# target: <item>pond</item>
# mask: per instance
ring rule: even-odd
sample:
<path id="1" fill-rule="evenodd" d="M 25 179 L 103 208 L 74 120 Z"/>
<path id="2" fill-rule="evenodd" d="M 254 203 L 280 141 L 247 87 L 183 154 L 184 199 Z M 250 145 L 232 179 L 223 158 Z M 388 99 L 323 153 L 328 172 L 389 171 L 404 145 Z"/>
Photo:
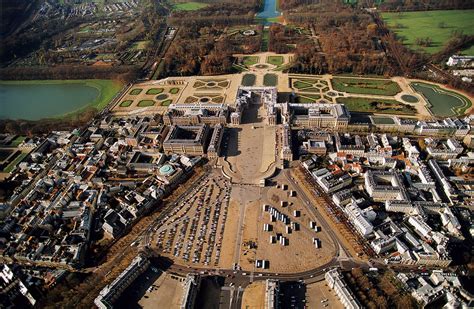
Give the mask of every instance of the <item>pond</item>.
<path id="1" fill-rule="evenodd" d="M 277 8 L 277 1 L 279 0 L 265 0 L 264 3 L 264 7 L 263 11 L 262 11 L 257 14 L 257 18 L 268 19 L 278 17 L 281 15 Z"/>
<path id="2" fill-rule="evenodd" d="M 29 81 L 7 82 L 0 82 L 0 119 L 15 119 L 36 120 L 61 116 L 70 113 L 78 111 L 90 105 L 97 107 L 106 99 L 110 99 L 109 95 L 103 96 L 103 85 L 110 81 L 101 81 Z"/>

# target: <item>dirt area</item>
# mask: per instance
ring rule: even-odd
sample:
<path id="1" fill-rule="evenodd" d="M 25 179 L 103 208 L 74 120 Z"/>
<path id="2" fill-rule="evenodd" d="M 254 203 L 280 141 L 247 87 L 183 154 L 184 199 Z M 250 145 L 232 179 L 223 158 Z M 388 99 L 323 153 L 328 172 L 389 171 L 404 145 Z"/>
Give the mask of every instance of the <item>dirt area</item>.
<path id="1" fill-rule="evenodd" d="M 265 281 L 258 281 L 260 282 L 255 282 L 246 287 L 243 294 L 242 299 L 242 304 L 241 308 L 246 309 L 251 309 L 253 308 L 260 309 L 265 307 Z"/>
<path id="2" fill-rule="evenodd" d="M 323 198 L 318 196 L 317 200 L 312 193 L 306 186 L 302 186 L 302 188 L 305 192 L 305 193 L 315 205 L 321 205 L 318 209 L 319 214 L 324 218 L 324 220 L 331 228 L 338 237 L 339 240 L 343 245 L 350 253 L 353 257 L 357 257 L 358 253 L 362 253 L 362 251 L 353 248 L 358 246 L 355 242 L 354 237 L 344 228 L 342 223 L 340 223 L 340 226 L 335 224 L 332 218 L 328 214 L 324 208 L 325 202 Z M 302 174 L 298 169 L 294 168 L 291 171 L 293 176 L 297 179 L 302 183 L 306 183 Z M 359 258 L 362 260 L 362 257 Z"/>
<path id="3" fill-rule="evenodd" d="M 245 205 L 245 220 L 243 226 L 242 246 L 240 248 L 240 259 L 239 263 L 243 270 L 250 271 L 265 271 L 287 273 L 299 272 L 315 268 L 329 261 L 333 257 L 335 249 L 330 239 L 324 230 L 316 232 L 310 228 L 310 221 L 317 222 L 310 213 L 306 211 L 298 197 L 290 197 L 289 192 L 292 188 L 282 189 L 282 184 L 289 185 L 282 180 L 283 176 L 278 176 L 279 188 L 273 187 L 262 189 L 261 199 Z M 280 214 L 286 215 L 291 223 L 285 224 L 277 219 L 273 223 L 269 212 L 263 210 L 263 203 L 275 208 Z M 270 243 L 270 236 L 276 236 L 280 234 L 287 239 L 287 246 L 282 245 L 277 241 Z M 255 268 L 255 259 L 270 261 L 268 269 Z M 318 238 L 322 248 L 316 248 L 313 242 L 313 238 Z M 271 231 L 264 231 L 264 224 L 271 225 Z M 281 201 L 288 202 L 288 206 L 281 207 Z M 287 226 L 290 227 L 290 233 L 287 233 Z M 296 210 L 298 216 L 294 216 Z"/>
<path id="4" fill-rule="evenodd" d="M 152 291 L 148 292 L 139 300 L 138 305 L 145 309 L 150 308 L 179 308 L 181 304 L 181 299 L 183 295 L 183 282 L 184 278 L 179 277 L 167 273 L 163 273 L 152 285 Z"/>
<path id="5" fill-rule="evenodd" d="M 333 309 L 343 309 L 344 307 L 336 295 L 334 291 L 327 286 L 325 281 L 309 284 L 306 287 L 307 291 L 306 296 L 307 294 L 306 300 L 307 308 L 313 309 L 314 308 L 321 308 L 325 307 Z"/>
<path id="6" fill-rule="evenodd" d="M 231 200 L 228 210 L 228 217 L 229 219 L 226 223 L 224 231 L 223 241 L 220 261 L 218 266 L 224 269 L 231 269 L 234 262 L 234 253 L 236 237 L 238 230 L 239 204 Z"/>

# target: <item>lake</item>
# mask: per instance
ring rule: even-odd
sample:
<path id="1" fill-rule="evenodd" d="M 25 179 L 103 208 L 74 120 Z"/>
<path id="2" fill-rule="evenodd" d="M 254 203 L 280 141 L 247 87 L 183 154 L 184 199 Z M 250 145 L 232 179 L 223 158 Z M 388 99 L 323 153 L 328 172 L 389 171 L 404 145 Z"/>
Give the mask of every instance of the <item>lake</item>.
<path id="1" fill-rule="evenodd" d="M 266 19 L 271 18 L 278 17 L 282 14 L 279 13 L 281 12 L 277 10 L 277 0 L 265 0 L 264 3 L 264 7 L 263 11 L 259 12 L 257 15 L 258 18 Z"/>
<path id="2" fill-rule="evenodd" d="M 0 82 L 0 119 L 15 119 L 36 120 L 60 116 L 81 109 L 98 100 L 101 93 L 100 89 L 90 86 L 85 83 L 77 82 L 69 82 L 65 83 L 57 82 L 52 83 L 42 82 L 37 83 L 31 82 L 6 82 L 4 83 Z"/>

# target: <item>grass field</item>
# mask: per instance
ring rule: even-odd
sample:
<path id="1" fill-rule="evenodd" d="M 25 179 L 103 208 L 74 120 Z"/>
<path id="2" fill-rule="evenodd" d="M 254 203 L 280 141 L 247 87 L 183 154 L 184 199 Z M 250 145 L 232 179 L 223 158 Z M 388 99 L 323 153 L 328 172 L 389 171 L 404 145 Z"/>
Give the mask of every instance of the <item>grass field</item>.
<path id="1" fill-rule="evenodd" d="M 248 67 L 257 64 L 259 61 L 259 57 L 257 56 L 247 56 L 243 57 L 243 64 Z"/>
<path id="2" fill-rule="evenodd" d="M 437 116 L 446 117 L 459 116 L 464 114 L 468 108 L 472 107 L 472 102 L 467 98 L 460 94 L 450 91 L 445 90 L 436 85 L 433 85 L 425 83 L 412 83 L 411 86 L 414 90 L 423 95 L 430 104 L 429 108 L 433 115 Z"/>
<path id="3" fill-rule="evenodd" d="M 25 136 L 19 136 L 15 138 L 9 145 L 11 147 L 18 147 L 18 145 L 22 143 L 26 138 Z"/>
<path id="4" fill-rule="evenodd" d="M 154 105 L 155 103 L 155 101 L 151 100 L 140 100 L 142 101 L 138 102 L 137 106 L 140 107 L 149 107 Z"/>
<path id="5" fill-rule="evenodd" d="M 296 99 L 296 103 L 314 103 L 318 100 L 322 98 L 321 97 L 320 95 L 308 94 L 303 94 L 305 95 L 299 94 Z"/>
<path id="6" fill-rule="evenodd" d="M 148 95 L 156 95 L 161 93 L 165 90 L 162 88 L 153 88 L 149 89 L 146 93 Z"/>
<path id="7" fill-rule="evenodd" d="M 269 33 L 268 29 L 264 29 L 262 35 L 261 51 L 264 52 L 268 51 L 269 37 Z"/>
<path id="8" fill-rule="evenodd" d="M 379 99 L 360 98 L 348 97 L 343 98 L 337 98 L 337 103 L 345 104 L 349 111 L 353 112 L 370 113 L 393 114 L 413 115 L 416 113 L 416 109 L 413 107 L 399 102 L 395 100 Z"/>
<path id="9" fill-rule="evenodd" d="M 181 88 L 172 88 L 168 91 L 170 92 L 168 93 L 175 94 L 179 93 L 180 89 Z"/>
<path id="10" fill-rule="evenodd" d="M 171 99 L 167 99 L 169 100 L 166 100 L 160 103 L 162 104 L 159 105 L 164 106 L 170 106 L 168 105 L 172 104 L 173 101 Z"/>
<path id="11" fill-rule="evenodd" d="M 401 90 L 397 83 L 390 80 L 372 79 L 346 78 L 333 78 L 331 81 L 334 90 L 342 92 L 361 94 L 365 94 L 384 95 L 391 96 L 395 95 L 401 91 Z"/>
<path id="12" fill-rule="evenodd" d="M 268 56 L 266 60 L 267 63 L 270 64 L 278 66 L 282 65 L 284 63 L 284 59 L 283 56 Z"/>
<path id="13" fill-rule="evenodd" d="M 137 95 L 139 94 L 144 90 L 140 88 L 136 88 L 132 90 L 131 90 L 129 94 L 132 95 Z"/>
<path id="14" fill-rule="evenodd" d="M 391 125 L 395 124 L 395 122 L 392 118 L 386 117 L 371 117 L 374 123 L 376 124 L 387 125 Z"/>
<path id="15" fill-rule="evenodd" d="M 421 48 L 428 53 L 432 54 L 440 51 L 449 39 L 451 38 L 454 31 L 461 31 L 465 34 L 470 35 L 474 35 L 474 10 L 450 10 L 448 11 L 430 11 L 395 13 L 383 13 L 382 15 L 384 20 L 406 45 L 413 49 L 417 49 Z M 432 40 L 432 45 L 427 47 L 423 47 L 416 45 L 416 39 L 430 37 Z M 439 23 L 444 23 L 443 28 Z"/>
<path id="16" fill-rule="evenodd" d="M 175 10 L 182 11 L 194 11 L 208 6 L 208 4 L 204 3 L 197 2 L 191 1 L 192 2 L 181 3 L 177 3 L 173 5 L 173 9 Z"/>
<path id="17" fill-rule="evenodd" d="M 266 87 L 272 86 L 276 86 L 278 83 L 278 76 L 274 74 L 265 74 L 264 77 L 263 82 L 264 86 L 268 86 Z"/>
<path id="18" fill-rule="evenodd" d="M 23 152 L 17 156 L 13 161 L 4 168 L 3 172 L 8 173 L 12 172 L 16 166 L 17 165 L 29 154 L 27 153 Z"/>
<path id="19" fill-rule="evenodd" d="M 132 105 L 133 101 L 131 100 L 126 100 L 122 102 L 121 102 L 119 106 L 122 107 L 128 107 Z"/>
<path id="20" fill-rule="evenodd" d="M 243 76 L 241 84 L 244 86 L 254 86 L 256 80 L 256 76 L 253 74 L 245 74 Z"/>

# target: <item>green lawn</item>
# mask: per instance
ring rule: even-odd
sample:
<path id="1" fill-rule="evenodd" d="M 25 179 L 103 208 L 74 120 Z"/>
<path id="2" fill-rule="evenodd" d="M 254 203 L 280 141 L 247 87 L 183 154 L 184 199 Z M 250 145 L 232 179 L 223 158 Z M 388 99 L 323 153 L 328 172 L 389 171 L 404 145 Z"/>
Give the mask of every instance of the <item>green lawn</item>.
<path id="1" fill-rule="evenodd" d="M 386 117 L 371 117 L 374 123 L 377 124 L 386 125 L 390 125 L 395 124 L 394 120 L 392 118 Z"/>
<path id="2" fill-rule="evenodd" d="M 23 152 L 17 156 L 11 163 L 4 168 L 3 172 L 8 173 L 12 172 L 17 165 L 29 154 Z"/>
<path id="3" fill-rule="evenodd" d="M 382 15 L 385 21 L 406 45 L 413 49 L 421 48 L 425 51 L 431 54 L 435 53 L 441 50 L 448 40 L 451 38 L 454 31 L 461 31 L 465 34 L 470 35 L 474 35 L 474 10 L 446 10 L 444 11 L 426 11 L 398 13 L 383 13 Z M 418 46 L 416 43 L 416 38 L 425 38 L 429 36 L 432 40 L 432 45 L 427 47 Z M 441 27 L 440 23 L 445 23 Z"/>
<path id="4" fill-rule="evenodd" d="M 416 109 L 413 107 L 402 103 L 395 100 L 379 99 L 360 98 L 348 97 L 342 98 L 336 98 L 337 103 L 342 103 L 352 112 L 370 113 L 393 114 L 413 115 L 416 113 Z"/>
<path id="5" fill-rule="evenodd" d="M 169 100 L 166 100 L 160 103 L 162 104 L 159 105 L 164 106 L 170 106 L 168 105 L 172 104 L 173 101 L 171 99 L 167 99 Z"/>
<path id="6" fill-rule="evenodd" d="M 132 105 L 133 101 L 131 100 L 126 100 L 122 102 L 121 102 L 119 106 L 122 107 L 130 107 Z"/>
<path id="7" fill-rule="evenodd" d="M 146 93 L 148 95 L 156 95 L 161 93 L 165 90 L 162 88 L 153 88 L 149 89 Z"/>
<path id="8" fill-rule="evenodd" d="M 284 62 L 284 57 L 282 56 L 268 56 L 266 60 L 267 62 L 267 63 L 278 66 L 282 65 Z"/>
<path id="9" fill-rule="evenodd" d="M 146 49 L 149 43 L 149 41 L 138 41 L 134 43 L 133 42 L 132 48 L 136 50 L 142 50 Z"/>
<path id="10" fill-rule="evenodd" d="M 194 11 L 208 6 L 208 4 L 204 3 L 197 2 L 191 1 L 192 2 L 182 3 L 177 3 L 173 5 L 173 9 L 179 11 Z"/>
<path id="11" fill-rule="evenodd" d="M 136 105 L 139 107 L 149 107 L 154 105 L 155 103 L 155 101 L 151 100 L 142 100 Z"/>
<path id="12" fill-rule="evenodd" d="M 138 95 L 144 90 L 140 88 L 136 88 L 132 90 L 131 90 L 129 94 L 132 95 Z"/>
<path id="13" fill-rule="evenodd" d="M 395 95 L 401 91 L 401 90 L 398 84 L 390 80 L 374 79 L 347 78 L 337 77 L 331 80 L 332 84 L 334 90 L 342 92 L 361 94 L 365 94 L 384 95 L 391 96 Z"/>
<path id="14" fill-rule="evenodd" d="M 168 91 L 170 92 L 168 93 L 175 94 L 179 93 L 180 89 L 181 88 L 172 88 Z"/>
<path id="15" fill-rule="evenodd" d="M 446 117 L 459 116 L 464 114 L 468 108 L 472 107 L 472 102 L 468 98 L 458 93 L 452 91 L 448 91 L 441 88 L 439 86 L 425 83 L 412 83 L 411 86 L 414 90 L 423 95 L 428 101 L 431 106 L 429 108 L 433 115 L 437 116 Z"/>
<path id="16" fill-rule="evenodd" d="M 278 76 L 275 74 L 265 74 L 264 77 L 263 82 L 264 86 L 268 86 L 266 87 L 272 86 L 276 86 L 278 82 Z"/>
<path id="17" fill-rule="evenodd" d="M 14 147 L 18 147 L 18 145 L 22 143 L 26 138 L 25 136 L 19 136 L 17 137 L 11 142 L 9 146 Z"/>
<path id="18" fill-rule="evenodd" d="M 304 94 L 304 95 L 299 94 L 296 99 L 296 103 L 314 103 L 318 100 L 322 98 L 321 97 L 320 95 Z"/>
<path id="19" fill-rule="evenodd" d="M 244 76 L 243 74 L 242 83 L 240 83 L 244 86 L 254 86 L 256 80 L 256 76 L 253 74 L 245 74 Z"/>
<path id="20" fill-rule="evenodd" d="M 257 56 L 247 56 L 243 57 L 243 64 L 248 67 L 257 64 L 259 61 L 259 57 Z"/>
<path id="21" fill-rule="evenodd" d="M 301 89 L 305 88 L 312 87 L 312 83 L 310 83 L 303 81 L 298 80 L 293 83 L 293 87 L 297 89 Z"/>
<path id="22" fill-rule="evenodd" d="M 264 52 L 268 51 L 269 37 L 269 33 L 268 29 L 264 29 L 262 34 L 261 51 Z"/>

